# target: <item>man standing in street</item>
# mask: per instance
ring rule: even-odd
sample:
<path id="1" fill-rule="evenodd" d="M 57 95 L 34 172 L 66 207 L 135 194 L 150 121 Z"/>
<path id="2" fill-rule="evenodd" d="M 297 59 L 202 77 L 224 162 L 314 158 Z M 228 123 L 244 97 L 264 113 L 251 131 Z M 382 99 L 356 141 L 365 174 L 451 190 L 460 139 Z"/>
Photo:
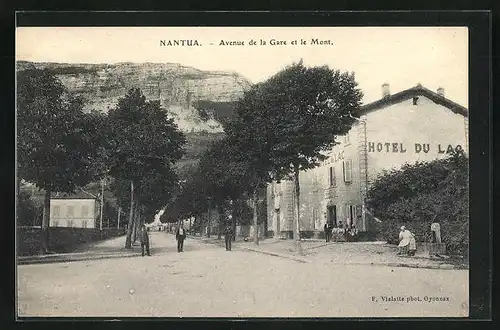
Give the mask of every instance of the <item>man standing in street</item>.
<path id="1" fill-rule="evenodd" d="M 183 222 L 181 222 L 176 232 L 177 246 L 178 252 L 183 252 L 183 246 L 184 240 L 186 236 L 186 232 L 184 228 L 183 227 Z"/>
<path id="2" fill-rule="evenodd" d="M 141 245 L 142 255 L 143 257 L 145 254 L 145 247 L 146 249 L 147 255 L 150 256 L 150 253 L 149 236 L 145 225 L 144 224 L 141 226 L 140 235 L 140 241 Z"/>
<path id="3" fill-rule="evenodd" d="M 325 223 L 324 228 L 324 233 L 326 241 L 327 242 L 331 241 L 330 240 L 330 228 L 328 223 Z"/>
<path id="4" fill-rule="evenodd" d="M 228 224 L 225 229 L 224 232 L 225 241 L 226 251 L 231 251 L 231 243 L 233 235 L 231 225 Z"/>

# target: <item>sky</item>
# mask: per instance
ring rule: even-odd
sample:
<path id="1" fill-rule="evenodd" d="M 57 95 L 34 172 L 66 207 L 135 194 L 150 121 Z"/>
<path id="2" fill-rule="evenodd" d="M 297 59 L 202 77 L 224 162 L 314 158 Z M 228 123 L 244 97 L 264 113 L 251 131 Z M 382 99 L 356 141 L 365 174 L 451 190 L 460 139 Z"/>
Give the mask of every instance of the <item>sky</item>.
<path id="1" fill-rule="evenodd" d="M 231 71 L 239 73 L 254 83 L 265 80 L 283 68 L 302 59 L 306 66 L 327 65 L 331 68 L 355 73 L 356 80 L 364 94 L 363 102 L 368 103 L 381 98 L 381 84 L 389 83 L 391 94 L 421 84 L 435 92 L 439 86 L 444 88 L 446 97 L 468 108 L 468 31 L 466 27 L 22 27 L 16 29 L 16 59 L 38 62 L 83 63 L 111 63 L 126 62 L 177 63 L 203 70 Z M 200 46 L 160 46 L 160 40 L 196 40 Z M 223 41 L 242 41 L 245 45 L 219 45 Z M 322 45 L 311 45 L 312 39 L 328 41 Z M 270 45 L 271 39 L 283 41 L 287 44 Z M 249 45 L 250 40 L 255 40 L 257 45 Z M 260 45 L 261 38 L 267 45 Z M 305 41 L 305 45 L 300 44 L 301 39 Z M 296 39 L 297 45 L 291 44 Z"/>

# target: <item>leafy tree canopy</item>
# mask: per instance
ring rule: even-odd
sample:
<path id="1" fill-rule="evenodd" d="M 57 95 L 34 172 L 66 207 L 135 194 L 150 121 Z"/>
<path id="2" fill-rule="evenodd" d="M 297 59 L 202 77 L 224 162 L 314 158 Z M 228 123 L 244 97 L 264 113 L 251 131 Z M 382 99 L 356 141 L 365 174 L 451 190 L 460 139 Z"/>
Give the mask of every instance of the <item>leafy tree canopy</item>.
<path id="1" fill-rule="evenodd" d="M 30 69 L 17 72 L 17 119 L 18 137 L 17 141 L 18 169 L 20 177 L 27 181 L 35 183 L 38 187 L 49 191 L 72 192 L 78 186 L 82 186 L 91 181 L 96 173 L 94 165 L 98 155 L 96 129 L 96 122 L 93 115 L 83 113 L 83 101 L 69 94 L 57 78 L 44 70 Z"/>
<path id="2" fill-rule="evenodd" d="M 110 172 L 113 176 L 129 180 L 140 181 L 144 174 L 162 167 L 169 167 L 182 157 L 184 151 L 183 147 L 186 141 L 184 135 L 178 128 L 173 119 L 168 117 L 167 111 L 161 108 L 159 101 L 147 101 L 140 89 L 130 89 L 125 97 L 119 99 L 117 106 L 109 111 L 108 115 L 109 147 L 111 161 Z"/>
<path id="3" fill-rule="evenodd" d="M 274 162 L 277 166 L 277 177 L 284 176 L 296 169 L 305 170 L 313 168 L 326 158 L 323 152 L 329 150 L 337 143 L 336 136 L 347 134 L 355 120 L 351 114 L 356 112 L 360 105 L 363 94 L 357 87 L 354 74 L 331 69 L 327 66 L 313 67 L 306 67 L 300 62 L 288 67 L 278 73 L 265 82 L 262 93 L 265 97 L 264 108 L 265 115 L 274 131 L 271 152 Z"/>

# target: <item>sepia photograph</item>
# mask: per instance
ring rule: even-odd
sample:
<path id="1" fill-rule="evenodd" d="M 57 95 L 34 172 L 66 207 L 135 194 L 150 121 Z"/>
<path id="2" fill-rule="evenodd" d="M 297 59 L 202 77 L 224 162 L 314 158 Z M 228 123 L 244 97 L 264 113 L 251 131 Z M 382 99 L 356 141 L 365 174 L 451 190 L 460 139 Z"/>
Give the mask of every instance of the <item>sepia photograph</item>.
<path id="1" fill-rule="evenodd" d="M 456 26 L 318 27 L 193 27 L 19 26 L 15 36 L 16 87 L 16 317 L 39 317 L 298 318 L 358 318 L 469 317 L 469 28 Z"/>

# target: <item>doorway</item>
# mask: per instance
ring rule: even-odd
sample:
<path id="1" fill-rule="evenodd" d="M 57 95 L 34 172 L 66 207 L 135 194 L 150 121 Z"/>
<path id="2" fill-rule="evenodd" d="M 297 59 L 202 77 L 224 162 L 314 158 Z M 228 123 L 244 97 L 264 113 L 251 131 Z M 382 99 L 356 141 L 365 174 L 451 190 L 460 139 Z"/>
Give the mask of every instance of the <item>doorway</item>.
<path id="1" fill-rule="evenodd" d="M 336 205 L 332 205 L 327 207 L 328 213 L 328 224 L 335 227 L 337 226 L 337 212 Z"/>

